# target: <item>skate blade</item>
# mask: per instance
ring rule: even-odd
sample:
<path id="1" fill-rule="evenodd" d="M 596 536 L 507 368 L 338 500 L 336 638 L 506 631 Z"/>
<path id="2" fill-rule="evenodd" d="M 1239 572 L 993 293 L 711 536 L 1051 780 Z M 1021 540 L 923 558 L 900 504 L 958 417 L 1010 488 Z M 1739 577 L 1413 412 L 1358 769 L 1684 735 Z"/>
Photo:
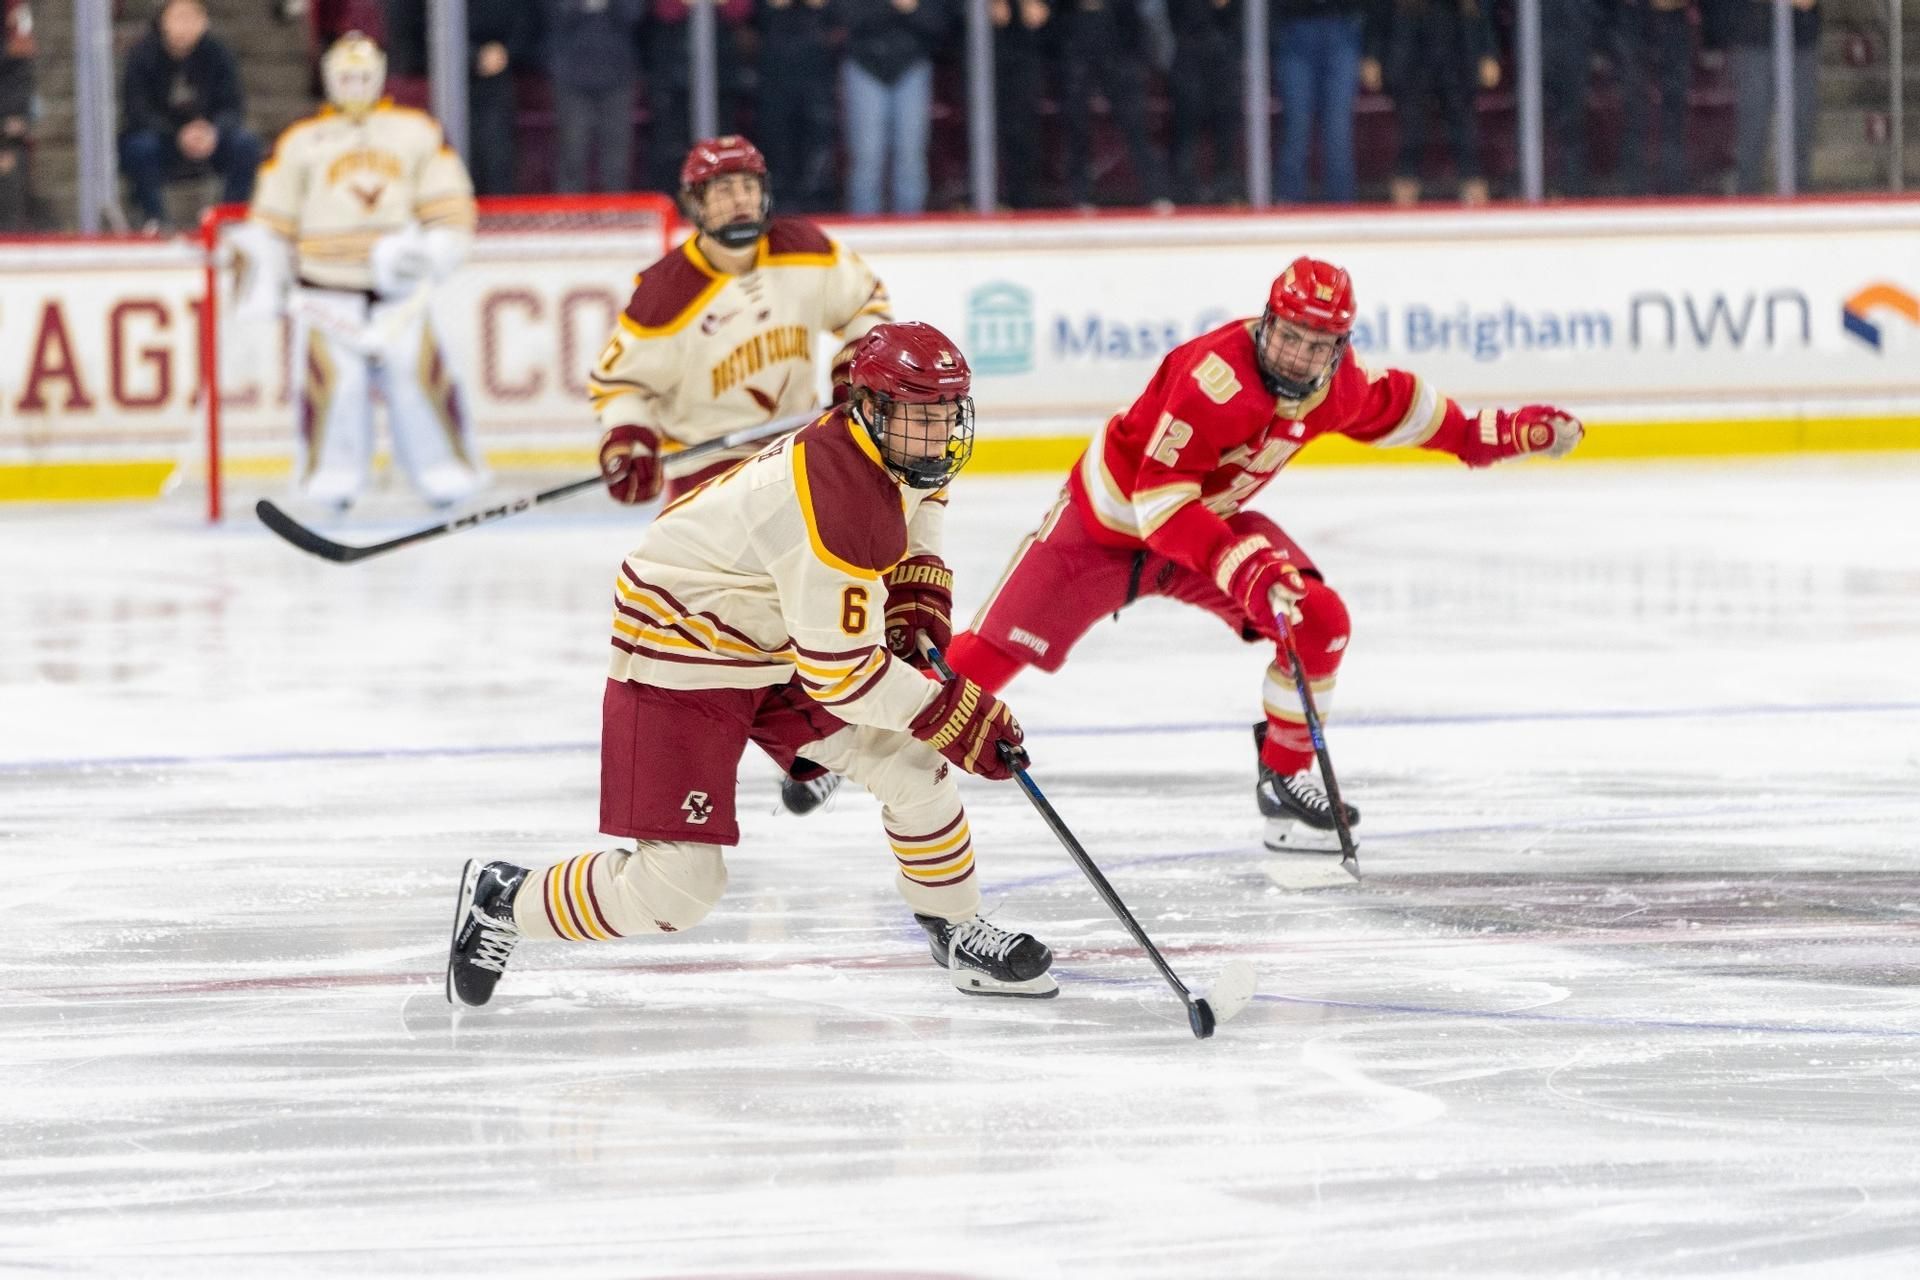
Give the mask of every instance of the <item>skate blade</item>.
<path id="1" fill-rule="evenodd" d="M 1251 963 L 1244 960 L 1236 960 L 1229 963 L 1206 994 L 1205 998 L 1217 1024 L 1226 1022 L 1245 1010 L 1254 996 L 1257 982 L 1257 973 Z"/>
<path id="2" fill-rule="evenodd" d="M 1347 871 L 1338 856 L 1292 852 L 1274 854 L 1263 861 L 1262 869 L 1272 883 L 1281 888 L 1295 891 L 1339 887 L 1350 887 L 1356 883 L 1354 876 Z"/>
<path id="3" fill-rule="evenodd" d="M 481 868 L 481 862 L 476 858 L 467 861 L 464 868 L 450 937 L 444 983 L 447 1002 L 456 1007 L 468 1007 L 457 995 L 454 984 L 455 950 L 472 905 Z"/>
<path id="4" fill-rule="evenodd" d="M 1003 982 L 970 970 L 956 969 L 948 971 L 956 990 L 968 995 L 1038 999 L 1047 999 L 1057 996 L 1059 989 L 1057 982 L 1047 973 L 1028 980 Z"/>

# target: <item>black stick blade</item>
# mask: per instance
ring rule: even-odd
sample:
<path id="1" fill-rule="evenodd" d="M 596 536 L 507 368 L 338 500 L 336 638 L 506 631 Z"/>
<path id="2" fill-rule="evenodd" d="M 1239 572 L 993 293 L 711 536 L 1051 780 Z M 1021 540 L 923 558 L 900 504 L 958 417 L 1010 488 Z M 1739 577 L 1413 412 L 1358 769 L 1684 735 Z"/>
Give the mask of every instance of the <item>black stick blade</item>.
<path id="1" fill-rule="evenodd" d="M 269 500 L 261 499 L 255 504 L 255 512 L 260 521 L 279 537 L 300 550 L 335 563 L 345 563 L 359 558 L 363 553 L 362 549 L 335 542 L 299 523 Z"/>

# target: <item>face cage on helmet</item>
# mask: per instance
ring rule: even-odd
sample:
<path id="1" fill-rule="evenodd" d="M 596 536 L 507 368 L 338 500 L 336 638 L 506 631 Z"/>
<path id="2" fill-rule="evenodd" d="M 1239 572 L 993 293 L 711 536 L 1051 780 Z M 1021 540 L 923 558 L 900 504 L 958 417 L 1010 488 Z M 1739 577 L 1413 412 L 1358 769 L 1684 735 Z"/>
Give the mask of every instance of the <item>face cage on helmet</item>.
<path id="1" fill-rule="evenodd" d="M 704 194 L 708 184 L 730 174 L 718 174 L 695 187 L 685 189 L 682 200 L 685 213 L 698 232 L 709 237 L 726 248 L 736 250 L 745 248 L 757 242 L 764 233 L 770 218 L 771 189 L 768 175 L 747 170 L 736 170 L 755 177 L 761 183 L 762 195 L 758 216 L 750 221 L 729 223 L 717 228 L 709 227 L 703 219 Z"/>
<path id="2" fill-rule="evenodd" d="M 1256 360 L 1264 383 L 1269 392 L 1290 400 L 1301 400 L 1315 393 L 1328 383 L 1344 357 L 1351 340 L 1350 334 L 1339 335 L 1334 351 L 1324 370 L 1309 381 L 1303 383 L 1283 376 L 1268 366 L 1266 354 L 1270 332 L 1277 318 L 1272 310 L 1268 308 L 1255 332 Z"/>
<path id="3" fill-rule="evenodd" d="M 960 398 L 954 423 L 944 431 L 945 447 L 940 453 L 924 457 L 913 456 L 891 447 L 888 441 L 891 426 L 910 439 L 936 439 L 936 433 L 927 429 L 934 420 L 925 411 L 934 407 L 931 403 L 901 401 L 866 388 L 855 389 L 853 406 L 858 419 L 876 445 L 888 469 L 912 488 L 932 490 L 944 487 L 970 459 L 974 446 L 974 405 L 970 396 Z M 956 404 L 949 400 L 939 404 Z"/>

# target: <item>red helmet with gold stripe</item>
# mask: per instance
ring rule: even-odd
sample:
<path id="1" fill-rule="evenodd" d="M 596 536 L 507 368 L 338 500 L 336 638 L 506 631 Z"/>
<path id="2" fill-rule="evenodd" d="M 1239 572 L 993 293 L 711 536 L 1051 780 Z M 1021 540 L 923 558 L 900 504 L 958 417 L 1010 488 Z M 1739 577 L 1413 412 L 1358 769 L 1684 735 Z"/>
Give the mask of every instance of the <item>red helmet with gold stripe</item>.
<path id="1" fill-rule="evenodd" d="M 1308 398 L 1328 383 L 1348 347 L 1355 316 L 1354 294 L 1350 277 L 1344 269 L 1304 255 L 1291 263 L 1271 285 L 1267 306 L 1254 335 L 1256 357 L 1266 389 L 1277 397 L 1296 401 Z"/>

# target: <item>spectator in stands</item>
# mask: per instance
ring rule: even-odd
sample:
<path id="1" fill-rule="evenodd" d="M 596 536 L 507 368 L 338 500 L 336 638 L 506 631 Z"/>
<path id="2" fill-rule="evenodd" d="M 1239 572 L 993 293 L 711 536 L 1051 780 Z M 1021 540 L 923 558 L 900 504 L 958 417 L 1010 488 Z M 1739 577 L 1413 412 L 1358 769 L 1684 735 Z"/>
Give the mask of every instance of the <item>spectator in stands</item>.
<path id="1" fill-rule="evenodd" d="M 1394 0 L 1383 34 L 1369 33 L 1369 43 L 1381 38 L 1386 48 L 1387 86 L 1393 94 L 1401 141 L 1390 189 L 1393 204 L 1405 207 L 1418 203 L 1431 108 L 1437 104 L 1444 119 L 1462 203 L 1472 205 L 1486 204 L 1490 188 L 1481 173 L 1475 111 L 1477 89 L 1498 87 L 1501 74 L 1491 22 L 1480 0 Z M 1363 61 L 1361 80 L 1370 93 L 1381 89 L 1381 61 L 1371 56 Z"/>
<path id="2" fill-rule="evenodd" d="M 1620 80 L 1622 99 L 1622 170 L 1625 187 L 1630 194 L 1680 195 L 1689 189 L 1686 152 L 1688 94 L 1692 81 L 1693 41 L 1689 0 L 1614 0 L 1613 58 Z M 1659 95 L 1659 161 L 1650 183 L 1647 162 L 1650 89 Z"/>
<path id="3" fill-rule="evenodd" d="M 1001 202 L 1014 210 L 1040 207 L 1039 97 L 1046 74 L 1046 46 L 1051 34 L 1052 0 L 989 0 L 989 16 L 994 29 L 994 61 L 997 135 L 1001 153 Z"/>
<path id="4" fill-rule="evenodd" d="M 782 208 L 799 213 L 827 212 L 838 206 L 834 148 L 838 105 L 833 91 L 835 57 L 827 12 L 828 0 L 762 0 L 757 15 L 759 42 L 755 137 L 767 160 L 773 189 L 779 191 Z"/>
<path id="5" fill-rule="evenodd" d="M 37 52 L 28 0 L 7 0 L 0 16 L 4 44 L 0 44 L 0 232 L 20 232 L 33 229 L 35 221 L 28 181 L 28 146 L 32 113 L 34 61 Z"/>
<path id="6" fill-rule="evenodd" d="M 1772 47 L 1772 6 L 1769 0 L 1712 0 L 1705 9 L 1704 45 L 1711 49 L 1724 49 L 1735 94 L 1735 192 L 1754 195 L 1772 189 L 1765 181 L 1765 163 L 1774 131 L 1775 82 Z M 1822 16 L 1819 0 L 1792 0 L 1794 163 L 1797 191 L 1808 190 L 1818 99 L 1819 44 Z"/>
<path id="7" fill-rule="evenodd" d="M 532 66 L 540 33 L 540 8 L 531 0 L 467 0 L 469 59 L 469 163 L 476 195 L 510 195 L 517 189 L 517 98 L 514 79 L 517 69 Z"/>
<path id="8" fill-rule="evenodd" d="M 164 0 L 151 28 L 131 50 L 123 73 L 121 93 L 123 120 L 119 142 L 120 164 L 131 182 L 145 231 L 159 231 L 165 223 L 164 190 L 169 181 L 202 166 L 221 177 L 225 202 L 247 202 L 262 155 L 261 141 L 244 127 L 244 105 L 236 61 L 223 43 L 209 32 L 209 18 L 201 0 Z"/>
<path id="9" fill-rule="evenodd" d="M 920 214 L 926 207 L 934 52 L 942 50 L 959 12 L 954 0 L 836 0 L 836 9 L 848 32 L 842 75 L 847 150 L 850 154 L 849 210 L 856 214 L 881 213 L 883 177 L 891 172 L 889 209 L 896 214 Z"/>
<path id="10" fill-rule="evenodd" d="M 560 193 L 623 192 L 629 189 L 634 138 L 633 105 L 638 76 L 637 36 L 644 11 L 644 0 L 545 0 L 548 61 L 557 125 L 556 187 Z M 597 183 L 589 182 L 589 171 L 597 159 Z"/>
<path id="11" fill-rule="evenodd" d="M 1589 144 L 1588 105 L 1593 57 L 1596 46 L 1601 0 L 1541 0 L 1541 44 L 1544 151 L 1550 192 L 1578 198 L 1589 193 L 1587 150 Z M 1552 175 L 1556 158 L 1560 172 L 1557 182 Z"/>
<path id="12" fill-rule="evenodd" d="M 1362 0 L 1272 0 L 1271 42 L 1276 88 L 1282 111 L 1281 137 L 1276 165 L 1277 196 L 1283 203 L 1302 203 L 1309 197 L 1308 166 L 1316 119 L 1319 123 L 1322 198 L 1333 203 L 1352 203 L 1357 196 L 1353 141 L 1354 110 L 1363 44 Z"/>
<path id="13" fill-rule="evenodd" d="M 1148 31 L 1138 0 L 1064 0 L 1062 111 L 1065 118 L 1067 175 L 1071 202 L 1082 208 L 1092 207 L 1092 98 L 1097 90 L 1107 99 L 1116 126 L 1128 148 L 1141 201 L 1163 210 L 1172 206 L 1164 159 L 1151 137 L 1144 109 Z"/>
<path id="14" fill-rule="evenodd" d="M 1179 199 L 1183 203 L 1223 204 L 1244 197 L 1239 158 L 1240 125 L 1245 110 L 1241 0 L 1167 0 L 1176 44 L 1171 73 L 1173 157 Z M 1198 152 L 1204 140 L 1210 140 L 1212 153 L 1209 180 L 1202 184 L 1197 171 Z"/>
<path id="15" fill-rule="evenodd" d="M 692 145 L 690 114 L 691 97 L 689 0 L 651 0 L 644 36 L 647 91 L 651 121 L 648 148 L 648 171 L 651 189 L 670 194 L 678 192 L 680 167 Z M 715 134 L 733 133 L 742 87 L 740 41 L 752 17 L 752 0 L 717 0 L 716 57 L 720 99 Z M 830 85 L 816 90 L 831 95 Z"/>

